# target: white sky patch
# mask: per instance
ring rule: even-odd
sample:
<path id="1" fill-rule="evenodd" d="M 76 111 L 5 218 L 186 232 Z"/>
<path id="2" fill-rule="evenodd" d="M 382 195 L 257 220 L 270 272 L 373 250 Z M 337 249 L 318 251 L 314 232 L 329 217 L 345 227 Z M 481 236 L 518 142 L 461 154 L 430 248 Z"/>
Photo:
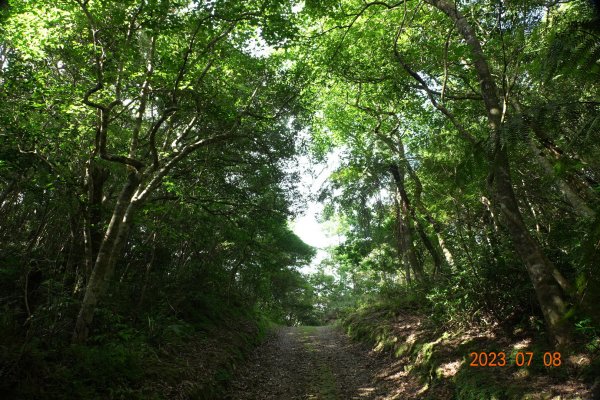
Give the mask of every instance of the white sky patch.
<path id="1" fill-rule="evenodd" d="M 276 48 L 271 46 L 266 43 L 262 36 L 262 31 L 260 27 L 257 27 L 255 30 L 254 37 L 248 40 L 245 44 L 244 50 L 248 52 L 252 56 L 258 58 L 268 58 L 271 54 L 277 50 Z M 304 0 L 294 4 L 291 9 L 292 13 L 297 14 L 303 10 L 305 5 Z"/>
<path id="2" fill-rule="evenodd" d="M 266 43 L 262 37 L 262 31 L 260 28 L 256 28 L 254 37 L 248 40 L 245 45 L 245 50 L 252 56 L 258 58 L 266 58 L 270 56 L 276 49 Z"/>
<path id="3" fill-rule="evenodd" d="M 309 273 L 316 272 L 318 264 L 327 257 L 327 248 L 341 243 L 344 239 L 343 237 L 330 233 L 336 231 L 330 226 L 332 222 L 320 222 L 319 220 L 323 210 L 323 206 L 316 198 L 334 170 L 340 166 L 340 157 L 339 150 L 327 156 L 326 164 L 313 164 L 308 156 L 300 156 L 298 165 L 301 173 L 301 180 L 299 185 L 302 196 L 307 199 L 304 213 L 291 222 L 291 227 L 294 233 L 306 243 L 316 248 L 317 253 L 311 264 L 299 269 L 303 273 Z"/>
<path id="4" fill-rule="evenodd" d="M 295 3 L 292 7 L 292 11 L 295 15 L 296 14 L 300 12 L 304 9 L 305 4 L 304 1 L 300 1 L 302 2 Z"/>

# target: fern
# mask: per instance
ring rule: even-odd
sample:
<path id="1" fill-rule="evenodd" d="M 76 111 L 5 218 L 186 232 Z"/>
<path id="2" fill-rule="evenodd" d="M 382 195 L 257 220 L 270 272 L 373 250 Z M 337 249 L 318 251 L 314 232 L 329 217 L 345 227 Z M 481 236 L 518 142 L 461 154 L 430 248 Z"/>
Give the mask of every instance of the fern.
<path id="1" fill-rule="evenodd" d="M 600 102 L 548 102 L 544 104 L 530 106 L 521 113 L 513 113 L 503 126 L 503 138 L 506 143 L 514 143 L 529 140 L 530 128 L 532 124 L 541 128 L 553 140 L 562 142 L 567 148 L 585 146 L 595 143 L 598 139 L 598 133 L 600 125 Z"/>
<path id="2" fill-rule="evenodd" d="M 597 17 L 590 20 L 573 22 L 568 25 L 566 29 L 555 32 L 550 39 L 550 44 L 544 64 L 544 81 L 548 82 L 560 75 L 571 75 L 576 74 L 588 81 L 597 81 L 600 77 L 600 22 Z"/>

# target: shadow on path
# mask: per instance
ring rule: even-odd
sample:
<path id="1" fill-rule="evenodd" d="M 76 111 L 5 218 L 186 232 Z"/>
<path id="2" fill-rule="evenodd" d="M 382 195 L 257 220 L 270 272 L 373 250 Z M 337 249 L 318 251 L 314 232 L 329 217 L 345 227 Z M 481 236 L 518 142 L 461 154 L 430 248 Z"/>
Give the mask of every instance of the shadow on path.
<path id="1" fill-rule="evenodd" d="M 227 400 L 298 400 L 302 399 L 319 400 L 376 399 L 413 398 L 417 396 L 418 385 L 409 378 L 403 367 L 392 359 L 370 351 L 360 344 L 352 342 L 340 329 L 330 326 L 321 327 L 281 327 L 262 345 L 253 354 L 246 365 L 239 369 L 231 384 Z"/>

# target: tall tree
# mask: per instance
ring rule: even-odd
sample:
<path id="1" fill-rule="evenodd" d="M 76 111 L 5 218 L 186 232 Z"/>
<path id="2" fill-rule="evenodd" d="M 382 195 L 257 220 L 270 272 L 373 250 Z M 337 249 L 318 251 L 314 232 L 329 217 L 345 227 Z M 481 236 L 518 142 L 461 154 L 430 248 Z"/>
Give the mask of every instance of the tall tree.
<path id="1" fill-rule="evenodd" d="M 546 250 L 533 234 L 521 212 L 522 201 L 516 191 L 510 162 L 520 150 L 514 146 L 514 133 L 511 129 L 514 100 L 521 96 L 534 97 L 537 83 L 528 82 L 524 58 L 534 57 L 525 51 L 547 27 L 550 12 L 560 13 L 556 6 L 533 2 L 509 5 L 503 3 L 479 4 L 462 4 L 444 0 L 432 0 L 424 2 L 363 2 L 347 1 L 330 7 L 309 3 L 307 13 L 313 17 L 314 25 L 305 32 L 309 35 L 318 35 L 323 49 L 315 57 L 329 85 L 335 88 L 323 94 L 323 102 L 336 104 L 326 108 L 325 120 L 337 119 L 340 110 L 360 103 L 363 113 L 375 112 L 391 121 L 401 119 L 403 128 L 411 132 L 409 152 L 418 153 L 425 142 L 423 123 L 428 118 L 431 132 L 435 122 L 444 131 L 452 130 L 465 142 L 460 146 L 476 157 L 479 170 L 487 173 L 480 178 L 480 198 L 489 198 L 491 216 L 500 220 L 527 272 L 554 343 L 560 346 L 567 344 L 570 336 L 567 310 L 573 290 L 572 286 L 546 254 Z M 591 202 L 559 182 L 558 186 L 573 205 L 574 211 L 584 218 L 594 217 L 595 213 Z M 328 129 L 336 131 L 363 129 L 370 131 L 380 123 L 373 119 L 368 127 L 346 127 L 329 123 Z M 449 150 L 437 147 L 434 151 L 446 155 Z M 359 99 L 354 102 L 343 101 L 343 97 Z"/>
<path id="2" fill-rule="evenodd" d="M 12 46 L 36 61 L 49 60 L 50 67 L 39 65 L 38 82 L 46 84 L 45 95 L 70 114 L 70 124 L 85 147 L 77 157 L 86 164 L 84 204 L 86 218 L 83 229 L 87 267 L 86 286 L 73 337 L 74 343 L 86 340 L 95 309 L 109 285 L 136 215 L 152 195 L 183 162 L 202 149 L 210 147 L 221 153 L 229 146 L 242 146 L 268 154 L 279 145 L 278 139 L 288 127 L 289 115 L 295 107 L 300 77 L 294 70 L 283 66 L 281 57 L 261 58 L 254 55 L 249 40 L 256 37 L 263 26 L 263 43 L 282 44 L 293 32 L 283 23 L 292 6 L 286 2 L 222 2 L 202 4 L 172 1 L 144 1 L 106 4 L 98 1 L 78 0 L 56 4 L 45 2 L 15 2 L 9 23 Z M 59 92 L 61 86 L 70 88 L 76 99 L 69 99 Z M 23 39 L 29 36 L 37 38 L 32 43 Z"/>

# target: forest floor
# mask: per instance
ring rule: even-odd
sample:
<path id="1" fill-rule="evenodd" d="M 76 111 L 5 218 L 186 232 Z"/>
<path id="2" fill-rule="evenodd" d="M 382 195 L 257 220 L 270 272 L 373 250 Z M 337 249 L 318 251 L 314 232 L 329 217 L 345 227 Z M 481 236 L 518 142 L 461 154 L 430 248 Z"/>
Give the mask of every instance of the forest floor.
<path id="1" fill-rule="evenodd" d="M 253 354 L 246 365 L 239 369 L 232 382 L 227 399 L 235 400 L 282 399 L 296 400 L 303 399 L 317 400 L 344 399 L 375 399 L 412 398 L 417 397 L 420 387 L 415 379 L 408 376 L 399 360 L 395 360 L 390 356 L 372 351 L 364 344 L 350 340 L 339 328 L 331 326 L 305 327 L 280 327 Z"/>
<path id="2" fill-rule="evenodd" d="M 282 327 L 272 332 L 268 338 L 233 375 L 226 399 L 231 400 L 335 400 L 364 399 L 381 400 L 404 399 L 488 399 L 492 398 L 521 399 L 590 399 L 595 398 L 581 381 L 563 373 L 558 374 L 515 368 L 469 368 L 465 362 L 472 347 L 510 345 L 488 335 L 462 335 L 452 338 L 444 336 L 421 346 L 415 339 L 422 333 L 422 326 L 416 318 L 410 318 L 384 336 L 397 335 L 392 347 L 376 345 L 374 349 L 363 341 L 353 341 L 337 326 L 309 327 Z M 412 357 L 405 343 L 411 343 L 410 348 L 422 347 Z M 397 351 L 380 351 L 386 348 Z"/>

